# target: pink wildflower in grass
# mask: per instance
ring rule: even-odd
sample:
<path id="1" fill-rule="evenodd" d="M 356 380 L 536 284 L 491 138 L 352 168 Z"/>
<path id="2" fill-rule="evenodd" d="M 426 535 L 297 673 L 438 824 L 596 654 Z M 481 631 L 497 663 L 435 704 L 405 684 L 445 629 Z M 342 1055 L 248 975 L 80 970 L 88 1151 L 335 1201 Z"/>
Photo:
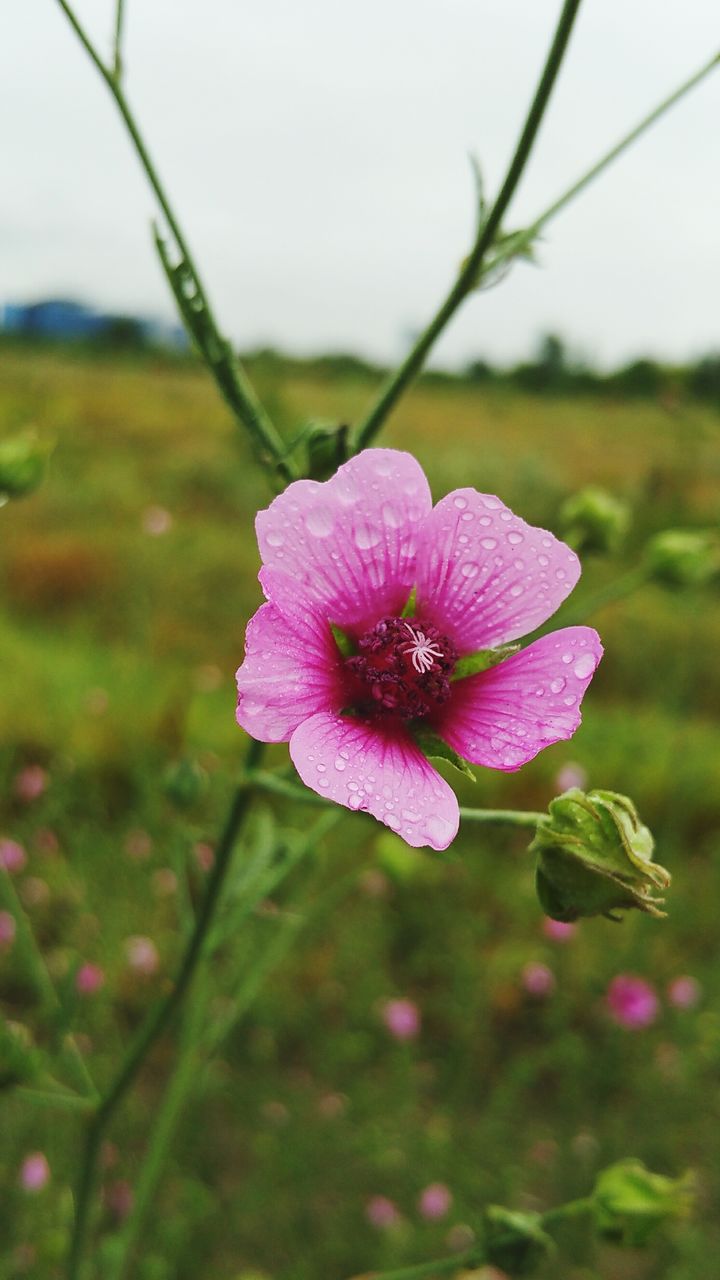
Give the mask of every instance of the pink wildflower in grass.
<path id="1" fill-rule="evenodd" d="M 45 792 L 48 782 L 47 772 L 40 765 L 27 765 L 15 777 L 13 787 L 16 796 L 25 803 L 30 803 L 37 799 Z"/>
<path id="2" fill-rule="evenodd" d="M 547 916 L 543 921 L 542 928 L 544 936 L 554 942 L 564 943 L 570 941 L 575 935 L 577 931 L 577 926 L 572 923 L 568 923 L 555 920 Z"/>
<path id="3" fill-rule="evenodd" d="M 400 998 L 389 1000 L 385 1003 L 382 1010 L 382 1019 L 386 1028 L 394 1038 L 400 1041 L 414 1040 L 419 1034 L 421 1025 L 421 1017 L 417 1005 L 408 999 Z"/>
<path id="4" fill-rule="evenodd" d="M 400 1219 L 399 1211 L 393 1201 L 384 1196 L 377 1195 L 370 1198 L 367 1202 L 365 1208 L 365 1214 L 367 1219 L 372 1226 L 380 1230 L 386 1230 L 395 1226 L 399 1223 Z"/>
<path id="5" fill-rule="evenodd" d="M 554 780 L 554 785 L 557 795 L 573 788 L 586 789 L 588 780 L 587 772 L 580 763 L 568 762 L 558 770 Z"/>
<path id="6" fill-rule="evenodd" d="M 412 845 L 445 849 L 457 833 L 459 814 L 456 795 L 426 757 L 417 740 L 417 730 L 435 735 L 470 763 L 507 771 L 517 770 L 548 744 L 571 737 L 580 723 L 579 704 L 603 651 L 594 629 L 573 626 L 545 636 L 481 673 L 453 679 L 458 660 L 480 651 L 501 647 L 534 630 L 555 612 L 577 582 L 581 569 L 576 554 L 551 534 L 514 516 L 498 498 L 467 488 L 452 491 L 433 508 L 428 483 L 417 461 L 405 452 L 373 448 L 348 461 L 328 482 L 296 481 L 257 516 L 256 526 L 263 565 L 259 577 L 267 599 L 247 625 L 245 660 L 238 672 L 237 722 L 253 737 L 266 742 L 288 741 L 291 758 L 305 785 L 341 805 L 371 813 Z M 354 652 L 341 654 L 330 624 L 343 630 Z"/>
<path id="7" fill-rule="evenodd" d="M 8 912 L 4 910 L 0 912 L 0 951 L 10 949 L 14 941 L 16 932 L 16 923 L 14 917 Z"/>
<path id="8" fill-rule="evenodd" d="M 614 1021 L 624 1028 L 632 1030 L 643 1029 L 651 1025 L 657 1018 L 659 1011 L 659 1000 L 653 987 L 643 978 L 630 974 L 622 974 L 615 977 L 610 984 L 607 993 L 607 1006 Z"/>
<path id="9" fill-rule="evenodd" d="M 533 997 L 542 999 L 551 995 L 555 991 L 556 981 L 553 972 L 547 965 L 539 962 L 530 962 L 524 966 L 522 973 L 522 984 L 525 991 Z"/>
<path id="10" fill-rule="evenodd" d="M 156 946 L 150 938 L 142 936 L 130 936 L 125 941 L 125 950 L 129 967 L 136 972 L 144 976 L 153 976 L 159 968 L 160 959 Z"/>
<path id="11" fill-rule="evenodd" d="M 20 1170 L 20 1185 L 27 1193 L 34 1194 L 42 1191 L 50 1180 L 50 1168 L 46 1156 L 40 1152 L 35 1152 L 25 1157 Z"/>
<path id="12" fill-rule="evenodd" d="M 701 996 L 701 987 L 697 979 L 689 975 L 682 975 L 672 980 L 667 987 L 667 998 L 670 1004 L 679 1009 L 685 1010 L 693 1008 L 699 1003 Z"/>
<path id="13" fill-rule="evenodd" d="M 23 870 L 27 861 L 27 856 L 24 847 L 16 841 L 8 838 L 0 838 L 0 867 L 10 873 L 15 873 Z"/>
<path id="14" fill-rule="evenodd" d="M 446 1217 L 452 1205 L 452 1195 L 448 1187 L 441 1183 L 431 1183 L 423 1189 L 418 1200 L 418 1208 L 421 1216 L 428 1221 L 439 1221 Z"/>
<path id="15" fill-rule="evenodd" d="M 98 965 L 88 962 L 80 966 L 75 975 L 75 987 L 78 993 L 83 996 L 93 995 L 102 988 L 106 979 L 103 971 Z"/>

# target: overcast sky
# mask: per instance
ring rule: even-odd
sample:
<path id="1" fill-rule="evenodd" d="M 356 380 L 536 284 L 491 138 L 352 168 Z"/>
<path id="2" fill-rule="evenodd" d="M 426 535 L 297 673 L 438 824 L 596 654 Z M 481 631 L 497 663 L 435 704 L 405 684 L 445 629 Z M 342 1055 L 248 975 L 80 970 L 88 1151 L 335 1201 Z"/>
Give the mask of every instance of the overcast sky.
<path id="1" fill-rule="evenodd" d="M 474 212 L 468 153 L 479 156 L 490 193 L 498 188 L 561 6 L 548 0 L 127 0 L 126 87 L 226 329 L 243 347 L 266 342 L 302 352 L 349 348 L 386 359 L 395 358 L 436 308 L 469 244 Z M 646 352 L 679 360 L 720 346 L 720 68 L 551 225 L 541 248 L 541 269 L 518 265 L 506 283 L 469 301 L 437 348 L 437 360 L 448 365 L 481 355 L 507 361 L 526 355 L 544 330 L 563 332 L 575 350 L 605 364 Z M 0 302 L 63 293 L 121 310 L 172 316 L 171 304 L 149 240 L 153 200 L 108 94 L 54 0 L 21 0 L 0 12 Z M 511 228 L 530 220 L 602 152 L 720 46 L 718 0 L 584 0 L 539 141 L 506 222 Z M 106 48 L 114 11 L 109 0 L 81 0 L 76 10 Z"/>

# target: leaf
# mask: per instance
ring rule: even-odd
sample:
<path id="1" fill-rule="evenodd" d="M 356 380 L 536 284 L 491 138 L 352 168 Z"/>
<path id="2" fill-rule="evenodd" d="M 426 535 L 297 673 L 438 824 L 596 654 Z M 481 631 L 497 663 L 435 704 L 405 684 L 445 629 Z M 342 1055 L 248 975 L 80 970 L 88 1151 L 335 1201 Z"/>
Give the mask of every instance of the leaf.
<path id="1" fill-rule="evenodd" d="M 403 618 L 411 617 L 415 614 L 417 595 L 417 589 L 414 585 L 400 616 Z"/>
<path id="2" fill-rule="evenodd" d="M 415 731 L 414 738 L 419 748 L 427 758 L 441 759 L 450 764 L 471 781 L 476 782 L 476 777 L 465 760 L 461 757 L 440 738 L 436 735 L 428 731 L 420 729 Z"/>
<path id="3" fill-rule="evenodd" d="M 520 650 L 520 644 L 512 643 L 496 648 L 480 650 L 460 658 L 457 663 L 450 679 L 454 681 L 468 677 L 489 669 L 500 663 Z"/>
<path id="4" fill-rule="evenodd" d="M 330 623 L 330 628 L 337 647 L 340 653 L 343 658 L 348 658 L 358 653 L 357 646 L 350 636 L 342 629 L 334 623 Z"/>

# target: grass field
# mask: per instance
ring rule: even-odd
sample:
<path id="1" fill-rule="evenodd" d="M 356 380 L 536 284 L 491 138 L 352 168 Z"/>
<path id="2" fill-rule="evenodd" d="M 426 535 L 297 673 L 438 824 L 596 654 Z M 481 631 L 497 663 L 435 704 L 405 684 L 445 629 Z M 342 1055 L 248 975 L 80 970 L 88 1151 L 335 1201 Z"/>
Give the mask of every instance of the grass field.
<path id="1" fill-rule="evenodd" d="M 678 592 L 652 585 L 591 615 L 607 653 L 585 701 L 585 721 L 573 742 L 553 747 L 515 776 L 479 770 L 478 784 L 459 783 L 463 803 L 543 809 L 558 789 L 557 774 L 571 762 L 584 768 L 590 784 L 629 793 L 656 836 L 659 860 L 673 872 L 668 920 L 586 921 L 563 944 L 545 936 L 523 834 L 466 828 L 448 854 L 414 853 L 366 817 L 346 815 L 275 895 L 233 929 L 232 887 L 209 1000 L 233 1025 L 206 1068 L 196 1067 L 132 1274 L 138 1280 L 332 1280 L 433 1256 L 469 1240 L 487 1201 L 541 1209 L 587 1192 L 597 1168 L 631 1154 L 664 1173 L 698 1170 L 698 1216 L 647 1251 L 589 1250 L 581 1233 L 567 1235 L 569 1261 L 544 1273 L 570 1280 L 709 1280 L 720 1248 L 720 970 L 717 963 L 720 890 L 720 599 L 717 586 Z M 32 424 L 57 442 L 48 478 L 36 495 L 0 510 L 0 586 L 0 837 L 21 843 L 28 861 L 13 877 L 62 1000 L 54 1025 L 33 992 L 19 941 L 0 949 L 0 994 L 4 1014 L 55 1062 L 58 1018 L 75 1029 L 97 1082 L 106 1082 L 117 1054 L 172 975 L 245 747 L 234 719 L 234 671 L 242 657 L 244 625 L 260 599 L 252 516 L 271 496 L 205 376 L 190 365 L 8 349 L 0 352 L 0 434 Z M 585 483 L 604 485 L 631 503 L 633 530 L 620 557 L 588 559 L 572 613 L 638 560 L 647 536 L 665 527 L 716 527 L 720 505 L 720 417 L 712 409 L 640 402 L 534 399 L 459 383 L 422 384 L 396 413 L 384 442 L 416 453 L 438 496 L 462 483 L 498 494 L 528 521 L 556 529 L 561 500 Z M 80 1133 L 79 1116 L 34 1107 L 8 1088 L 1 1096 L 0 1277 L 59 1277 Z M 103 1247 L 90 1274 L 102 1277 L 139 1171 L 150 1117 L 166 1101 L 173 1045 L 163 1042 L 124 1109 L 104 1158 Z M 288 435 L 310 418 L 351 422 L 367 403 L 372 383 L 259 365 L 257 388 Z M 656 987 L 662 1005 L 653 1026 L 634 1032 L 612 1023 L 604 995 L 618 973 L 637 973 Z M 208 785 L 190 809 L 178 813 L 161 788 L 168 765 L 188 757 L 200 763 Z M 399 1043 L 382 1023 L 385 1000 L 412 999 L 423 1020 L 416 1038 Z M 441 1221 L 426 1220 L 417 1208 L 420 1192 L 437 1181 L 451 1189 L 452 1205 Z M 20 1166 L 32 1152 L 45 1152 L 52 1176 L 34 1195 L 19 1185 Z M 698 1005 L 680 1010 L 667 1001 L 667 985 L 683 974 L 701 984 Z M 79 997 L 72 981 L 79 962 L 101 965 L 105 986 Z M 278 805 L 258 803 L 250 840 L 271 839 Z M 544 997 L 527 991 L 526 965 L 546 964 L 556 982 Z M 398 1218 L 385 1228 L 369 1221 L 367 1204 L 380 1195 L 394 1202 Z M 152 940 L 159 960 L 152 973 L 131 962 L 133 937 Z M 268 978 L 257 992 L 243 982 L 247 958 L 262 950 Z M 309 812 L 296 807 L 290 823 L 302 835 Z"/>

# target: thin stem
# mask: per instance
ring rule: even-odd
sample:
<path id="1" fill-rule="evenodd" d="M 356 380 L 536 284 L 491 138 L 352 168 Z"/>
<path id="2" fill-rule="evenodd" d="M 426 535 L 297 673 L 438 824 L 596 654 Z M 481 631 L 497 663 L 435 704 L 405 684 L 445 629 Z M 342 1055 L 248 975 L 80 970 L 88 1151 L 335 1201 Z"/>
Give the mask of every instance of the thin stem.
<path id="1" fill-rule="evenodd" d="M 236 792 L 216 852 L 215 861 L 193 931 L 187 945 L 174 986 L 166 998 L 152 1011 L 127 1054 L 118 1074 L 101 1101 L 88 1126 L 76 1194 L 76 1217 L 67 1270 L 68 1280 L 76 1280 L 84 1251 L 89 1221 L 89 1209 L 99 1152 L 105 1131 L 120 1103 L 132 1085 L 151 1048 L 170 1022 L 189 986 L 202 955 L 228 869 L 238 833 L 251 801 L 251 789 L 245 775 Z M 245 773 L 250 773 L 260 761 L 263 745 L 251 739 Z"/>
<path id="2" fill-rule="evenodd" d="M 217 355 L 210 361 L 204 352 L 206 362 L 225 401 L 253 439 L 261 462 L 271 462 L 280 476 L 287 481 L 294 479 L 295 469 L 286 458 L 284 444 L 259 401 L 243 368 L 227 342 L 221 338 L 211 310 L 206 292 L 189 247 L 121 86 L 119 74 L 103 62 L 67 0 L 57 0 L 80 42 L 107 86 L 116 104 L 146 176 L 154 192 L 195 289 L 195 298 L 216 338 Z M 118 20 L 122 30 L 122 0 L 116 13 L 116 33 Z"/>
<path id="3" fill-rule="evenodd" d="M 463 821 L 491 824 L 505 824 L 528 828 L 536 827 L 546 820 L 546 814 L 529 811 L 490 809 L 479 809 L 460 807 L 460 816 Z"/>
<path id="4" fill-rule="evenodd" d="M 39 1089 L 28 1086 L 18 1086 L 12 1091 L 15 1097 L 30 1104 L 64 1110 L 79 1110 L 88 1113 L 94 1109 L 93 1099 L 61 1088 L 47 1089 Z"/>
<path id="5" fill-rule="evenodd" d="M 113 48 L 113 75 L 116 82 L 120 81 L 122 77 L 123 64 L 122 57 L 122 47 L 124 12 L 124 0 L 116 0 L 115 22 Z"/>
<path id="6" fill-rule="evenodd" d="M 384 387 L 376 404 L 358 428 L 355 439 L 355 453 L 367 447 L 377 434 L 403 392 L 419 373 L 432 346 L 466 297 L 475 287 L 486 253 L 490 248 L 528 160 L 560 68 L 581 0 L 565 0 L 551 46 L 519 140 L 500 191 L 488 217 L 479 226 L 474 245 L 450 291 L 436 314 L 415 344 L 406 359 Z"/>
<path id="7" fill-rule="evenodd" d="M 259 790 L 309 806 L 326 808 L 331 802 L 307 788 L 301 787 L 294 783 L 277 775 L 262 771 L 254 771 L 250 778 L 252 786 Z"/>
<path id="8" fill-rule="evenodd" d="M 542 213 L 537 217 L 529 228 L 519 234 L 505 254 L 501 248 L 488 264 L 488 270 L 494 269 L 526 247 L 530 246 L 545 225 L 550 221 L 588 186 L 647 130 L 694 88 L 712 71 L 720 65 L 720 53 L 717 53 L 697 71 L 668 96 L 627 133 Z"/>

